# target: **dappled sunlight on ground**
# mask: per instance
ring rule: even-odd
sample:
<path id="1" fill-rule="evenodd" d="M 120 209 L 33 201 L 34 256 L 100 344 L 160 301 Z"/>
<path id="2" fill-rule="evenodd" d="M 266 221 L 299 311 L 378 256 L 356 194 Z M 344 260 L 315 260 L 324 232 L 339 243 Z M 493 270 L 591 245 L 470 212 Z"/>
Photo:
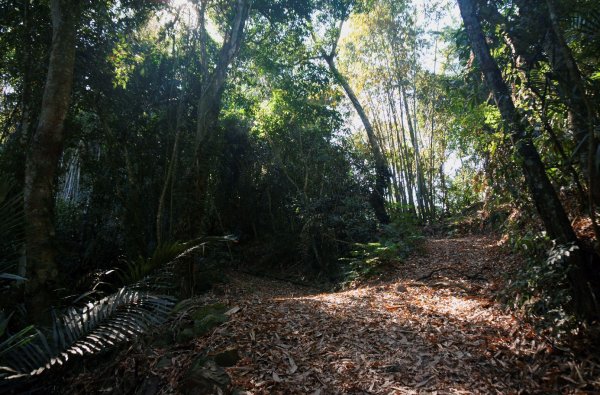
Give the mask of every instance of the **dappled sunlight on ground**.
<path id="1" fill-rule="evenodd" d="M 491 299 L 495 291 L 501 286 L 502 272 L 517 264 L 516 258 L 501 251 L 493 239 L 473 238 L 428 240 L 424 254 L 416 255 L 386 274 L 387 280 L 375 281 L 353 289 L 332 293 L 311 292 L 282 283 L 258 279 L 238 278 L 240 289 L 232 294 L 229 302 L 241 307 L 240 312 L 211 336 L 198 342 L 197 349 L 217 350 L 235 343 L 245 357 L 237 366 L 228 369 L 235 385 L 253 394 L 290 393 L 324 394 L 339 393 L 404 394 L 433 391 L 440 393 L 514 393 L 519 391 L 546 392 L 565 384 L 574 372 L 561 370 L 560 359 L 553 359 L 551 347 Z M 251 282 L 253 288 L 243 290 Z"/>
<path id="2" fill-rule="evenodd" d="M 231 282 L 217 291 L 195 298 L 199 306 L 215 303 L 225 304 L 233 311 L 229 320 L 212 331 L 174 349 L 158 349 L 139 351 L 137 357 L 130 355 L 121 362 L 122 369 L 129 372 L 136 363 L 145 363 L 148 370 L 164 383 L 159 394 L 178 393 L 178 388 L 192 362 L 200 356 L 216 355 L 234 347 L 242 359 L 226 370 L 239 394 L 408 394 L 427 393 L 450 394 L 495 393 L 575 393 L 600 391 L 598 358 L 590 355 L 580 357 L 557 348 L 495 302 L 494 295 L 504 286 L 502 277 L 520 264 L 517 258 L 498 247 L 495 240 L 481 236 L 456 239 L 428 239 L 423 249 L 385 273 L 385 278 L 374 279 L 350 289 L 328 293 L 279 281 L 230 272 Z"/>

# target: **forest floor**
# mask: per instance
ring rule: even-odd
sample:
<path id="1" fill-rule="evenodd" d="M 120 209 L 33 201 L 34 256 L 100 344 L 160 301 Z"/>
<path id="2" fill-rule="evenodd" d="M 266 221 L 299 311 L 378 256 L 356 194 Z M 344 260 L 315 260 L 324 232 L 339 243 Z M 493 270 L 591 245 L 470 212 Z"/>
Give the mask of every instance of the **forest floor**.
<path id="1" fill-rule="evenodd" d="M 506 272 L 512 271 L 519 263 L 518 257 L 499 247 L 496 239 L 483 236 L 470 236 L 462 238 L 430 238 L 425 241 L 421 251 L 390 269 L 384 276 L 342 291 L 325 293 L 284 282 L 231 272 L 231 283 L 201 297 L 200 303 L 225 303 L 230 309 L 230 319 L 207 335 L 175 348 L 145 350 L 133 347 L 123 354 L 112 372 L 118 375 L 134 369 L 137 374 L 154 376 L 156 393 L 178 393 L 183 376 L 195 357 L 203 353 L 211 355 L 234 348 L 240 356 L 235 365 L 225 369 L 238 394 L 354 394 L 471 393 L 600 393 L 600 356 L 561 346 L 554 346 L 549 339 L 538 335 L 530 325 L 519 319 L 495 301 L 495 295 L 503 285 Z M 110 377 L 78 376 L 97 390 L 115 380 L 111 373 Z M 136 393 L 155 393 L 147 390 Z"/>

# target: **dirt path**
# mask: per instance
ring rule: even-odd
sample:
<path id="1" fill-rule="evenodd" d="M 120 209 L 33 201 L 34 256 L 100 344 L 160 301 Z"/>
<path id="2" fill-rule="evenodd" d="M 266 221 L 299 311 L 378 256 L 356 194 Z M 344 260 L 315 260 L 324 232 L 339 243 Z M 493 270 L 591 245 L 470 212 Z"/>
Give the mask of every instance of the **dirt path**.
<path id="1" fill-rule="evenodd" d="M 244 358 L 228 371 L 236 386 L 252 393 L 305 393 L 326 394 L 341 393 L 398 394 L 434 391 L 441 393 L 500 393 L 564 391 L 576 390 L 576 384 L 588 381 L 580 372 L 590 370 L 585 362 L 573 362 L 536 336 L 530 327 L 520 323 L 491 299 L 505 269 L 514 265 L 514 257 L 503 253 L 492 239 L 470 237 L 459 239 L 431 239 L 426 242 L 424 249 L 380 282 L 337 293 L 312 294 L 284 283 L 239 277 L 228 287 L 226 300 L 241 309 L 231 321 L 197 344 L 199 348 L 219 349 L 235 344 Z"/>
<path id="2" fill-rule="evenodd" d="M 202 297 L 201 303 L 222 302 L 239 309 L 228 322 L 215 329 L 211 334 L 194 340 L 192 344 L 173 350 L 156 349 L 150 357 L 146 350 L 139 359 L 148 365 L 148 371 L 162 379 L 159 393 L 176 393 L 183 374 L 194 358 L 205 352 L 215 354 L 234 346 L 243 358 L 226 370 L 240 394 L 352 394 L 473 393 L 600 393 L 598 358 L 576 358 L 567 351 L 558 350 L 536 335 L 529 326 L 521 323 L 493 300 L 495 290 L 501 286 L 502 274 L 516 265 L 515 257 L 502 251 L 491 238 L 479 237 L 453 239 L 431 239 L 405 263 L 397 265 L 385 278 L 343 292 L 319 293 L 285 283 L 243 275 L 232 275 L 232 281 L 226 287 Z M 131 359 L 122 362 L 123 369 L 133 369 Z M 169 363 L 160 365 L 168 352 Z"/>

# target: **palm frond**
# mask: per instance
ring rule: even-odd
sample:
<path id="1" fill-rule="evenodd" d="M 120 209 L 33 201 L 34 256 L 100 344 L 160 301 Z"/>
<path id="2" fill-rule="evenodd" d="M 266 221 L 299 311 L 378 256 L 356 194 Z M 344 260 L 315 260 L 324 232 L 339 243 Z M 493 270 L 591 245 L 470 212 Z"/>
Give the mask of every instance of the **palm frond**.
<path id="1" fill-rule="evenodd" d="M 176 242 L 174 243 L 167 243 L 157 247 L 152 256 L 146 259 L 142 257 L 130 262 L 126 263 L 125 267 L 118 272 L 120 280 L 124 285 L 133 284 L 142 281 L 151 274 L 175 259 L 179 254 L 185 250 L 185 246 L 181 243 Z"/>
<path id="2" fill-rule="evenodd" d="M 121 271 L 120 279 L 125 284 L 129 284 L 133 289 L 164 292 L 168 293 L 168 290 L 176 286 L 174 279 L 176 266 L 186 257 L 194 253 L 200 252 L 204 253 L 204 249 L 211 244 L 215 243 L 232 242 L 237 242 L 235 236 L 229 235 L 224 236 L 208 236 L 182 243 L 177 242 L 164 244 L 155 250 L 151 258 L 147 259 L 139 258 L 135 261 L 128 263 L 125 269 Z"/>
<path id="3" fill-rule="evenodd" d="M 5 378 L 15 378 L 39 374 L 58 364 L 62 365 L 69 360 L 70 356 L 78 356 L 89 355 L 104 351 L 123 342 L 128 341 L 152 328 L 165 322 L 175 304 L 175 299 L 169 296 L 151 294 L 124 287 L 112 295 L 80 308 L 70 308 L 60 313 L 54 313 L 54 323 L 51 336 L 29 327 L 12 336 L 0 345 L 0 355 L 3 365 L 0 369 L 5 372 Z"/>
<path id="4" fill-rule="evenodd" d="M 597 50 L 600 49 L 600 7 L 585 8 L 585 10 L 577 9 L 573 10 L 567 22 L 564 34 L 567 42 L 573 44 L 578 42 L 583 43 L 594 56 L 597 56 Z"/>
<path id="5" fill-rule="evenodd" d="M 597 37 L 600 33 L 600 7 L 595 9 L 587 9 L 585 13 L 575 13 L 571 18 L 570 23 L 570 27 L 580 33 L 588 37 Z"/>
<path id="6" fill-rule="evenodd" d="M 115 293 L 102 299 L 88 303 L 80 308 L 72 307 L 59 312 L 53 312 L 53 326 L 50 334 L 46 334 L 32 327 L 28 327 L 16 334 L 11 336 L 0 345 L 0 378 L 17 378 L 38 375 L 57 365 L 63 365 L 72 357 L 90 355 L 107 350 L 121 343 L 128 341 L 152 328 L 162 324 L 166 321 L 175 304 L 175 298 L 164 294 L 156 295 L 151 290 L 168 290 L 175 284 L 172 280 L 175 266 L 185 257 L 192 253 L 204 248 L 210 243 L 236 241 L 231 235 L 222 237 L 205 237 L 185 243 L 173 243 L 159 247 L 150 259 L 133 261 L 123 272 L 122 280 L 134 282 L 121 288 Z"/>

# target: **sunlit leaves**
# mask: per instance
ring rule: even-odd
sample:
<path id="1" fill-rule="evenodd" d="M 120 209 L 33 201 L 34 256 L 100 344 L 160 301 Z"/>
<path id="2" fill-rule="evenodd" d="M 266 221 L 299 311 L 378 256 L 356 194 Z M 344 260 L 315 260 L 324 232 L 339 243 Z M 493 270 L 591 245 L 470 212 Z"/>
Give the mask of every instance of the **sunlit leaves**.
<path id="1" fill-rule="evenodd" d="M 114 66 L 115 73 L 113 81 L 113 86 L 125 89 L 131 74 L 135 69 L 138 64 L 142 63 L 144 59 L 143 54 L 132 52 L 130 45 L 123 40 L 115 45 L 113 52 L 110 58 L 111 61 Z"/>

